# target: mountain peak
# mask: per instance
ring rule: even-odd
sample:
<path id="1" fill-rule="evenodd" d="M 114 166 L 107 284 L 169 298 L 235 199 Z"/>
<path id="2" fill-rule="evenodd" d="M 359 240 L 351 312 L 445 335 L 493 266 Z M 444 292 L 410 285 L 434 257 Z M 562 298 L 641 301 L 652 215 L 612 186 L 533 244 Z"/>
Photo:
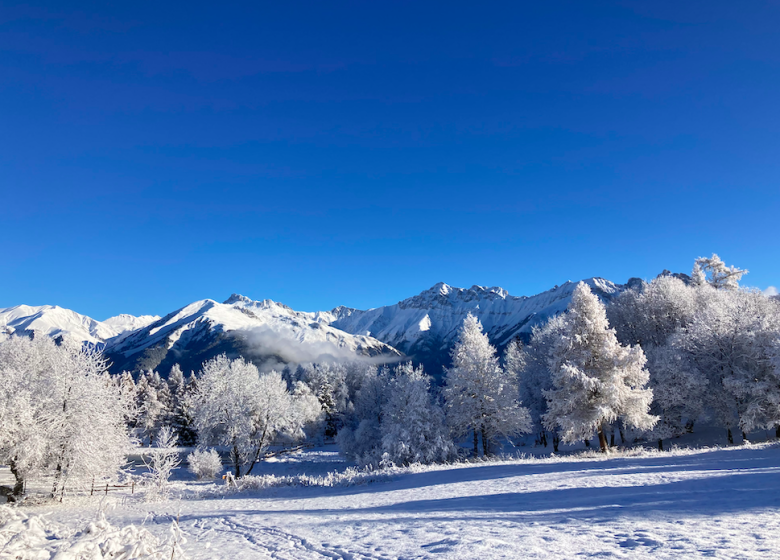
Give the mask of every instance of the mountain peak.
<path id="1" fill-rule="evenodd" d="M 237 293 L 233 293 L 228 299 L 223 302 L 224 304 L 229 305 L 241 302 L 242 303 L 253 303 L 253 300 L 247 297 Z"/>

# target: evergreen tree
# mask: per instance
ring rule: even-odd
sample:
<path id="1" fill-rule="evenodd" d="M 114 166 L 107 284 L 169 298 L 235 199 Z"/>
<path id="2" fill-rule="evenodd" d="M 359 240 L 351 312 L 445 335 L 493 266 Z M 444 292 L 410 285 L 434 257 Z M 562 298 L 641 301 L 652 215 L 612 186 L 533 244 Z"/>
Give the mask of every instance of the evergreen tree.
<path id="1" fill-rule="evenodd" d="M 478 444 L 481 436 L 484 456 L 490 455 L 491 444 L 500 436 L 510 437 L 529 432 L 531 428 L 529 413 L 517 400 L 518 391 L 517 380 L 511 373 L 507 374 L 500 365 L 495 350 L 482 330 L 482 326 L 476 317 L 469 313 L 459 332 L 459 338 L 451 352 L 453 365 L 447 370 L 444 392 L 447 414 L 447 421 L 456 437 L 464 436 L 470 433 L 473 438 L 475 457 L 479 454 Z"/>
<path id="2" fill-rule="evenodd" d="M 545 392 L 549 408 L 543 419 L 547 427 L 560 429 L 563 442 L 569 442 L 589 438 L 594 432 L 598 434 L 601 450 L 606 453 L 607 447 L 606 433 L 610 424 L 620 419 L 628 426 L 644 430 L 651 429 L 658 419 L 648 413 L 653 391 L 646 388 L 649 376 L 645 366 L 646 359 L 641 347 L 627 347 L 620 345 L 613 329 L 609 328 L 604 306 L 582 281 L 575 290 L 566 314 L 566 328 L 555 345 L 551 364 L 553 389 Z"/>

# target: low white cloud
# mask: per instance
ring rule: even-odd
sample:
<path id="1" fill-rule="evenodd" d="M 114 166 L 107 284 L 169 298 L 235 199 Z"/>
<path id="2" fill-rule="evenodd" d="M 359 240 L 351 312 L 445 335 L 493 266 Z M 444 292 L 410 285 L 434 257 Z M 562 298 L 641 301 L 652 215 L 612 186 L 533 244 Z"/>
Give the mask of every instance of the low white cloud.
<path id="1" fill-rule="evenodd" d="M 776 296 L 780 293 L 776 287 L 774 286 L 769 286 L 764 290 L 764 294 L 770 297 Z"/>
<path id="2" fill-rule="evenodd" d="M 287 364 L 359 361 L 379 364 L 399 361 L 399 356 L 383 355 L 370 357 L 359 355 L 351 349 L 338 346 L 330 341 L 300 341 L 293 330 L 285 327 L 274 329 L 264 326 L 254 328 L 235 331 L 249 345 L 249 352 L 262 361 L 262 370 L 278 369 Z"/>

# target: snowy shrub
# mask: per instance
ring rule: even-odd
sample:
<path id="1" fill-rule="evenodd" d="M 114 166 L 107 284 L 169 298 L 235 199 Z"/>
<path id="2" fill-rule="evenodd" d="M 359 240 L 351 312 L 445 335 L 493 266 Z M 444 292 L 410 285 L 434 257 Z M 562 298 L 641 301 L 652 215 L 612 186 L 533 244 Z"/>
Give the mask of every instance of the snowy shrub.
<path id="1" fill-rule="evenodd" d="M 186 560 L 180 546 L 186 541 L 177 525 L 172 525 L 170 538 L 163 542 L 145 529 L 134 525 L 118 528 L 111 525 L 103 518 L 88 524 L 82 531 L 74 531 L 67 527 L 51 521 L 41 515 L 28 516 L 18 510 L 5 506 L 0 506 L 0 546 L 2 558 L 21 559 L 38 559 L 77 560 L 110 558 L 114 560 Z"/>
<path id="2" fill-rule="evenodd" d="M 212 448 L 208 450 L 199 448 L 188 455 L 187 459 L 189 471 L 197 476 L 201 480 L 210 480 L 216 478 L 223 469 L 223 465 L 220 457 L 217 451 Z"/>
<path id="3" fill-rule="evenodd" d="M 169 490 L 168 483 L 173 470 L 179 465 L 180 461 L 176 447 L 177 438 L 172 428 L 165 426 L 159 430 L 154 447 L 148 451 L 148 455 L 143 458 L 145 464 L 149 470 L 151 485 L 146 499 L 166 499 Z"/>

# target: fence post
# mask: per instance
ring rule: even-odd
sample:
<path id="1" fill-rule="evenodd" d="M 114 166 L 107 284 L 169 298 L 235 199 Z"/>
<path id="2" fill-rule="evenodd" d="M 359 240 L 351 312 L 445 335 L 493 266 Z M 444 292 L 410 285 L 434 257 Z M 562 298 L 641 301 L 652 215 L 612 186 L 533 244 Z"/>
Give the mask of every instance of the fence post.
<path id="1" fill-rule="evenodd" d="M 106 497 L 107 495 L 109 486 L 107 482 L 106 486 L 105 493 Z"/>
<path id="2" fill-rule="evenodd" d="M 131 495 L 135 493 L 134 492 L 135 480 L 132 480 L 131 487 Z"/>
<path id="3" fill-rule="evenodd" d="M 93 496 L 94 490 L 94 475 L 92 478 L 91 489 L 90 496 Z"/>

